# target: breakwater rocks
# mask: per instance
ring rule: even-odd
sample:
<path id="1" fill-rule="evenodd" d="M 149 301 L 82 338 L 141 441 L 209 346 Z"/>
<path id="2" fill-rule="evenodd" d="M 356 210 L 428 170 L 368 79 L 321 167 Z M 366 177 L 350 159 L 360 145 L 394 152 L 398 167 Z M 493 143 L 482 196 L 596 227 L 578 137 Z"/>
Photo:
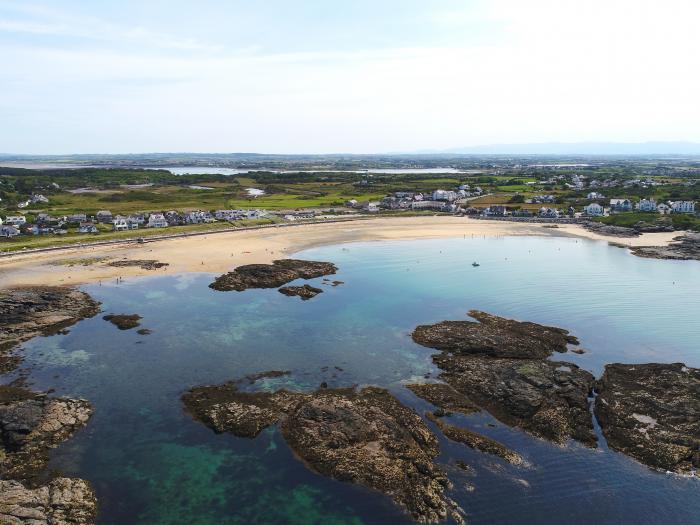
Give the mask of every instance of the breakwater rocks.
<path id="1" fill-rule="evenodd" d="M 321 474 L 342 481 L 360 484 L 388 495 L 420 523 L 436 523 L 451 514 L 460 523 L 461 517 L 455 506 L 444 494 L 449 485 L 446 473 L 433 462 L 439 452 L 438 441 L 418 414 L 401 404 L 384 389 L 372 387 L 360 389 L 319 389 L 314 392 L 302 393 L 279 390 L 275 392 L 242 392 L 234 382 L 223 385 L 192 388 L 182 398 L 185 406 L 194 417 L 217 432 L 229 432 L 242 437 L 254 437 L 271 424 L 280 423 L 282 435 L 293 450 L 307 465 Z"/>
<path id="2" fill-rule="evenodd" d="M 319 288 L 313 287 L 307 284 L 300 286 L 287 286 L 279 288 L 279 292 L 285 295 L 290 296 L 296 296 L 301 297 L 302 300 L 308 300 L 323 292 L 323 290 Z"/>
<path id="3" fill-rule="evenodd" d="M 681 474 L 693 473 L 700 477 L 700 369 L 692 368 L 677 364 L 611 364 L 606 366 L 603 376 L 596 384 L 597 394 L 595 412 L 601 427 L 610 447 L 629 455 L 649 466 Z"/>
<path id="4" fill-rule="evenodd" d="M 700 260 L 700 233 L 688 233 L 686 235 L 675 237 L 673 241 L 666 246 L 648 246 L 634 247 L 630 248 L 631 252 L 635 255 L 640 257 L 662 259 L 679 260 Z"/>
<path id="5" fill-rule="evenodd" d="M 95 301 L 87 294 L 75 289 L 60 287 L 26 287 L 0 291 L 0 372 L 7 372 L 16 366 L 18 360 L 8 355 L 8 351 L 25 341 L 40 335 L 50 335 L 76 323 L 81 320 L 96 315 L 99 311 L 99 303 Z"/>
<path id="6" fill-rule="evenodd" d="M 253 264 L 240 266 L 231 271 L 216 278 L 214 282 L 209 285 L 210 288 L 220 291 L 242 291 L 252 288 L 276 288 L 300 278 L 311 279 L 337 273 L 337 268 L 333 263 L 290 259 L 274 260 L 272 264 Z"/>

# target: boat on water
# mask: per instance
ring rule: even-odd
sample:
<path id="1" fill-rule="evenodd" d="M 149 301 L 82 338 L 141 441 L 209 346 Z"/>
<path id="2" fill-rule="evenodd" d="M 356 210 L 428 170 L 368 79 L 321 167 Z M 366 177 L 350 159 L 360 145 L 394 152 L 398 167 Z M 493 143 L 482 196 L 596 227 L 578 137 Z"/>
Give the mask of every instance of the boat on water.
<path id="1" fill-rule="evenodd" d="M 474 267 L 479 267 L 480 265 L 479 263 L 475 262 L 473 262 L 472 265 Z"/>

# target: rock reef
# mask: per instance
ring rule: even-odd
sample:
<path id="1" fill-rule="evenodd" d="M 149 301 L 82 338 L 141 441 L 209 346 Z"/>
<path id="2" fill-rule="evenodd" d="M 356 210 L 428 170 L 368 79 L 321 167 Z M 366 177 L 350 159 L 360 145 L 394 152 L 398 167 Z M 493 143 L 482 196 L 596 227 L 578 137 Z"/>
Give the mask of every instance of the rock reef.
<path id="1" fill-rule="evenodd" d="M 640 236 L 640 232 L 633 228 L 619 226 L 609 225 L 599 222 L 589 221 L 584 223 L 584 228 L 590 231 L 604 235 L 616 237 L 623 237 L 627 238 Z"/>
<path id="2" fill-rule="evenodd" d="M 468 314 L 478 321 L 444 321 L 431 325 L 421 325 L 416 328 L 412 335 L 414 341 L 421 345 L 461 355 L 476 355 L 481 354 L 495 357 L 514 358 L 546 358 L 554 352 L 566 353 L 568 344 L 578 344 L 578 340 L 563 329 L 541 325 L 529 322 L 523 322 L 507 319 L 472 309 Z"/>
<path id="3" fill-rule="evenodd" d="M 116 326 L 121 330 L 127 330 L 135 328 L 141 325 L 139 321 L 143 318 L 137 314 L 111 314 L 103 316 L 103 319 L 111 323 Z"/>
<path id="4" fill-rule="evenodd" d="M 300 393 L 281 390 L 274 392 L 241 392 L 235 382 L 224 385 L 193 388 L 183 396 L 183 402 L 193 416 L 217 432 L 229 432 L 241 437 L 254 437 L 271 424 L 280 423 L 282 434 L 292 449 L 309 467 L 323 475 L 342 481 L 360 484 L 388 495 L 418 522 L 435 523 L 451 514 L 460 522 L 460 516 L 444 493 L 449 484 L 446 474 L 433 461 L 439 452 L 437 439 L 417 413 L 401 404 L 386 390 L 373 387 L 360 389 L 322 389 L 309 393 Z"/>
<path id="5" fill-rule="evenodd" d="M 434 395 L 424 397 L 443 410 L 451 410 L 449 406 L 457 402 L 483 408 L 508 425 L 519 427 L 537 436 L 562 444 L 572 437 L 592 447 L 596 442 L 588 406 L 588 397 L 593 388 L 594 376 L 571 363 L 546 361 L 554 352 L 566 352 L 569 344 L 578 344 L 578 340 L 564 329 L 508 319 L 473 310 L 468 314 L 480 322 L 460 321 L 445 321 L 431 325 L 423 325 L 416 328 L 412 337 L 417 343 L 443 351 L 433 356 L 433 360 L 442 371 L 440 377 L 464 399 L 455 401 L 453 395 L 449 404 Z"/>
<path id="6" fill-rule="evenodd" d="M 88 482 L 84 480 L 75 478 L 56 478 L 44 485 L 32 488 L 26 486 L 19 481 L 7 480 L 0 480 L 0 523 L 7 525 L 87 525 L 93 523 L 96 516 L 97 505 L 94 493 Z"/>
<path id="7" fill-rule="evenodd" d="M 26 287 L 0 290 L 0 372 L 8 372 L 17 365 L 18 359 L 8 355 L 8 350 L 36 336 L 53 334 L 84 319 L 96 315 L 99 311 L 99 303 L 95 301 L 87 294 L 75 289 L 60 287 Z"/>
<path id="8" fill-rule="evenodd" d="M 637 256 L 647 258 L 679 260 L 700 260 L 700 233 L 688 233 L 686 235 L 675 237 L 673 241 L 666 246 L 643 246 L 630 248 L 631 252 Z"/>
<path id="9" fill-rule="evenodd" d="M 242 291 L 252 288 L 276 288 L 300 278 L 311 279 L 337 273 L 337 268 L 333 263 L 290 259 L 275 260 L 272 264 L 253 264 L 240 266 L 231 271 L 216 278 L 214 282 L 209 285 L 210 288 L 220 291 Z"/>
<path id="10" fill-rule="evenodd" d="M 154 260 L 126 260 L 113 261 L 106 264 L 109 266 L 116 267 L 136 267 L 147 270 L 154 270 L 159 269 L 163 267 L 169 266 L 169 263 L 165 263 Z"/>
<path id="11" fill-rule="evenodd" d="M 629 455 L 648 466 L 681 474 L 694 474 L 700 477 L 700 369 L 687 367 L 680 363 L 672 364 L 611 364 L 606 366 L 604 374 L 596 384 L 598 394 L 595 405 L 595 413 L 610 447 Z"/>
<path id="12" fill-rule="evenodd" d="M 287 286 L 279 288 L 279 292 L 285 295 L 290 296 L 297 296 L 304 300 L 308 300 L 323 292 L 323 290 L 319 288 L 313 287 L 307 284 L 300 286 Z"/>

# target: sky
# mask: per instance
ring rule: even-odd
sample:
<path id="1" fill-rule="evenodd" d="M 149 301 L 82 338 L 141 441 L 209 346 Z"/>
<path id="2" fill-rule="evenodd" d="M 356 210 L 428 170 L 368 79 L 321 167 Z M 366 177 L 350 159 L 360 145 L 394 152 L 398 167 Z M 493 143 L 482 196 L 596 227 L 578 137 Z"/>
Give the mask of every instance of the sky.
<path id="1" fill-rule="evenodd" d="M 700 38 L 696 37 L 700 10 L 699 0 L 264 0 L 118 0 L 0 0 L 0 153 L 35 154 L 175 152 L 346 153 L 412 152 L 502 143 L 700 141 Z"/>

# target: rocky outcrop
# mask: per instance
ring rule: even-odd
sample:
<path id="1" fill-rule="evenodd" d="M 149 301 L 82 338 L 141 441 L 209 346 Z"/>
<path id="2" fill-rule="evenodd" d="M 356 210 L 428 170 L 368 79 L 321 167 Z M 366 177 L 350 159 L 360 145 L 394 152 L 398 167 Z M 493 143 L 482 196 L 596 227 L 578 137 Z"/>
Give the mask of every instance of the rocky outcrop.
<path id="1" fill-rule="evenodd" d="M 27 479 L 36 476 L 45 467 L 48 460 L 48 452 L 73 435 L 74 432 L 86 424 L 92 413 L 91 405 L 85 400 L 65 398 L 52 398 L 44 394 L 32 392 L 19 387 L 3 386 L 0 390 L 0 435 L 2 450 L 0 457 L 0 479 Z"/>
<path id="2" fill-rule="evenodd" d="M 592 221 L 584 222 L 584 228 L 590 231 L 603 235 L 617 237 L 636 237 L 640 235 L 640 232 L 633 228 L 624 227 L 604 224 L 604 223 Z"/>
<path id="3" fill-rule="evenodd" d="M 108 263 L 108 266 L 117 267 L 136 267 L 147 270 L 154 270 L 169 266 L 169 263 L 165 263 L 154 260 L 126 260 L 113 261 Z"/>
<path id="4" fill-rule="evenodd" d="M 283 436 L 294 451 L 308 466 L 321 474 L 343 481 L 361 484 L 387 495 L 407 510 L 415 520 L 426 523 L 434 523 L 455 512 L 444 493 L 449 483 L 445 473 L 432 462 L 439 452 L 437 439 L 417 414 L 401 404 L 384 389 L 369 387 L 362 389 L 322 389 L 309 393 L 300 393 L 281 390 L 274 392 L 242 392 L 234 382 L 225 385 L 193 388 L 183 396 L 184 405 L 198 419 L 218 432 L 230 432 L 238 436 L 253 437 L 269 425 L 279 422 Z"/>
<path id="5" fill-rule="evenodd" d="M 439 415 L 432 413 L 427 413 L 426 417 L 435 423 L 436 425 L 446 437 L 452 441 L 464 444 L 479 451 L 497 456 L 514 465 L 519 466 L 525 463 L 524 459 L 517 453 L 509 449 L 497 441 L 472 431 L 449 424 L 440 419 Z"/>
<path id="6" fill-rule="evenodd" d="M 103 316 L 103 319 L 111 323 L 116 326 L 121 330 L 127 330 L 135 328 L 141 325 L 139 321 L 143 318 L 137 314 L 111 314 Z"/>
<path id="7" fill-rule="evenodd" d="M 570 363 L 528 359 L 495 358 L 486 356 L 457 356 L 443 353 L 433 357 L 434 361 L 443 371 L 440 377 L 473 402 L 487 410 L 495 417 L 509 425 L 519 427 L 537 436 L 563 445 L 571 437 L 592 447 L 596 440 L 588 407 L 588 396 L 592 389 L 594 381 L 593 375 Z"/>
<path id="8" fill-rule="evenodd" d="M 442 371 L 441 378 L 464 398 L 453 397 L 447 403 L 432 392 L 426 399 L 445 411 L 458 404 L 484 408 L 506 424 L 519 427 L 537 436 L 562 444 L 572 437 L 588 445 L 594 445 L 596 440 L 588 407 L 588 396 L 595 380 L 591 374 L 570 363 L 545 360 L 555 352 L 566 352 L 569 344 L 577 344 L 578 340 L 564 329 L 508 319 L 473 310 L 468 314 L 480 322 L 460 321 L 445 321 L 432 325 L 418 326 L 413 333 L 413 338 L 417 343 L 443 351 L 432 358 Z"/>
<path id="9" fill-rule="evenodd" d="M 410 384 L 405 386 L 417 396 L 427 401 L 447 413 L 458 412 L 464 414 L 468 414 L 480 411 L 479 407 L 449 385 L 444 383 L 427 383 L 423 384 Z"/>
<path id="10" fill-rule="evenodd" d="M 472 309 L 468 314 L 479 321 L 444 321 L 431 325 L 419 325 L 412 334 L 414 341 L 421 345 L 457 354 L 470 355 L 487 355 L 497 357 L 526 358 L 546 358 L 554 352 L 567 352 L 567 344 L 578 344 L 578 340 L 563 329 L 507 319 Z"/>
<path id="11" fill-rule="evenodd" d="M 56 478 L 44 485 L 33 488 L 29 488 L 20 482 L 12 480 L 0 480 L 0 523 L 8 525 L 87 525 L 93 523 L 96 515 L 97 506 L 94 492 L 87 481 L 74 478 Z"/>
<path id="12" fill-rule="evenodd" d="M 635 365 L 617 364 L 607 365 L 603 376 L 596 384 L 598 394 L 595 405 L 595 413 L 610 447 L 629 455 L 652 467 L 682 474 L 694 473 L 700 477 L 700 369 L 687 367 L 680 363 L 672 364 L 639 364 Z"/>
<path id="13" fill-rule="evenodd" d="M 61 287 L 25 287 L 0 291 L 0 372 L 7 372 L 17 365 L 18 359 L 9 355 L 8 351 L 23 342 L 40 335 L 50 335 L 76 323 L 81 320 L 96 315 L 99 310 L 99 303 L 93 300 L 88 294 L 74 289 Z"/>
<path id="14" fill-rule="evenodd" d="M 647 246 L 631 247 L 630 249 L 633 254 L 640 257 L 661 259 L 680 260 L 700 260 L 700 233 L 688 233 L 688 234 L 674 238 L 674 241 L 665 246 Z"/>
<path id="15" fill-rule="evenodd" d="M 217 277 L 214 282 L 210 284 L 210 288 L 221 291 L 243 291 L 250 288 L 276 288 L 300 278 L 311 279 L 336 273 L 337 269 L 333 263 L 289 259 L 275 260 L 272 264 L 254 264 L 239 266 L 233 271 Z"/>
<path id="16" fill-rule="evenodd" d="M 279 292 L 285 295 L 290 296 L 297 296 L 304 300 L 308 300 L 323 292 L 323 290 L 319 288 L 313 287 L 307 284 L 300 286 L 287 286 L 279 288 Z"/>

